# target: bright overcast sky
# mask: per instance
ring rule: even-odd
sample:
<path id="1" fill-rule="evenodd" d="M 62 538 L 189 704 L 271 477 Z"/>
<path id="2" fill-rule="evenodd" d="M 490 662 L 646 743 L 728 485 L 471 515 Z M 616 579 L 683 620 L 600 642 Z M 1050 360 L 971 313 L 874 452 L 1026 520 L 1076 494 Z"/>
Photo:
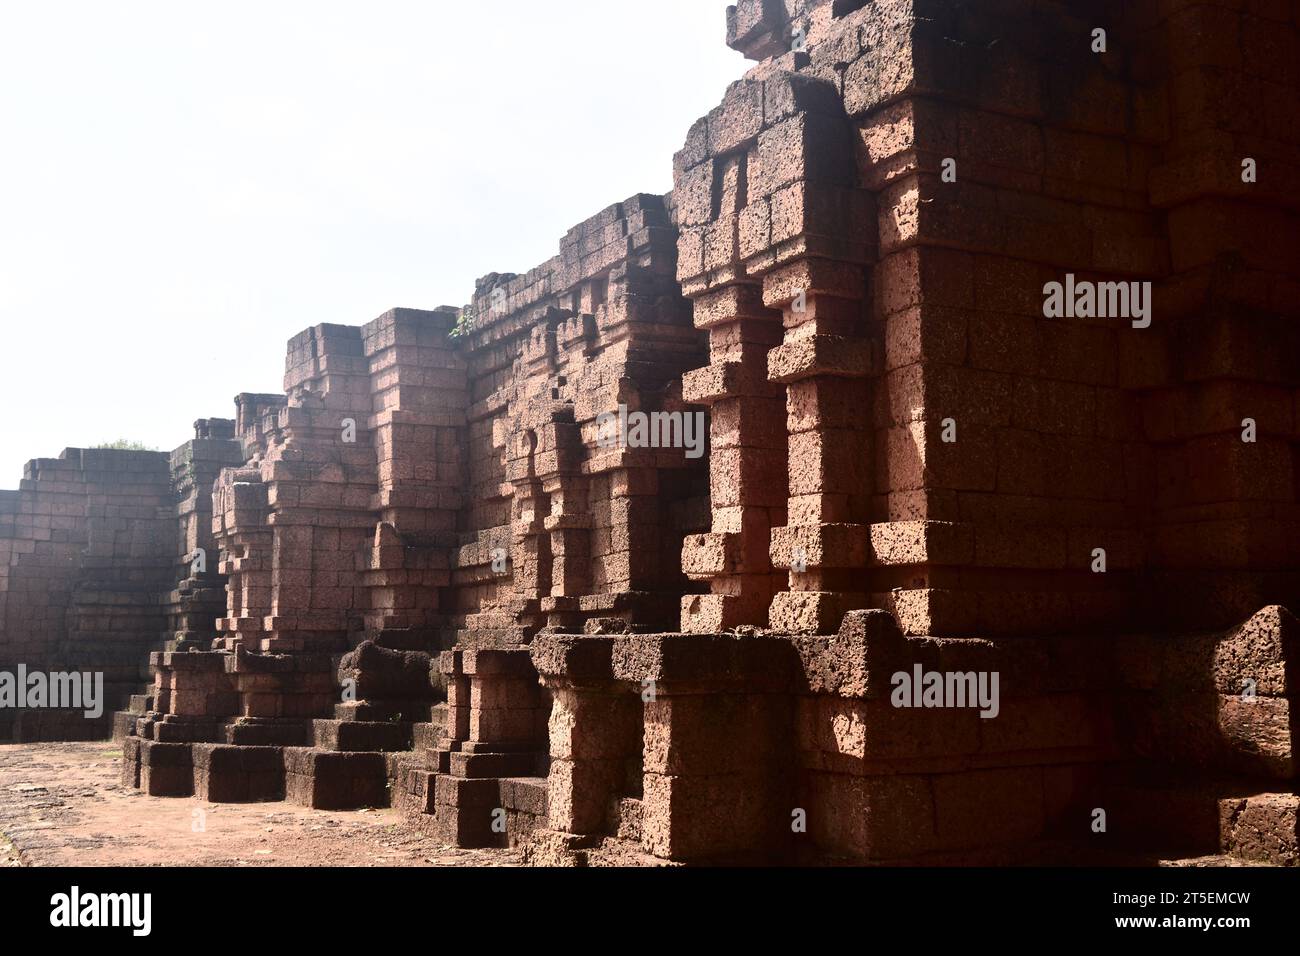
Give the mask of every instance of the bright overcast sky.
<path id="1" fill-rule="evenodd" d="M 389 308 L 464 304 L 483 273 L 527 270 L 555 254 L 564 230 L 633 193 L 671 189 L 671 159 L 693 121 L 717 104 L 747 63 L 725 45 L 725 0 L 585 0 L 222 2 L 0 2 L 0 445 L 0 488 L 17 488 L 25 460 L 124 438 L 167 450 L 188 440 L 199 417 L 233 417 L 237 391 L 280 392 L 286 339 L 314 323 L 363 324 Z"/>

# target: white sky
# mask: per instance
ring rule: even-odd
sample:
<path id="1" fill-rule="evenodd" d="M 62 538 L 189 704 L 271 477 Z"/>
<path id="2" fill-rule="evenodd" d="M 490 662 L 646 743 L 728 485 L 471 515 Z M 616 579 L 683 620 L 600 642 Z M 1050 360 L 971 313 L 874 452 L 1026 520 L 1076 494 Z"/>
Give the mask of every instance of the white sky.
<path id="1" fill-rule="evenodd" d="M 394 306 L 462 305 L 483 273 L 527 270 L 555 254 L 565 229 L 635 192 L 664 192 L 671 188 L 671 160 L 694 120 L 716 105 L 747 63 L 725 45 L 725 0 L 357 0 L 182 2 L 0 0 L 0 488 L 17 488 L 25 460 L 124 438 L 168 450 L 188 439 L 199 417 L 233 417 L 237 391 L 280 392 L 286 339 L 317 322 L 362 324 Z"/>

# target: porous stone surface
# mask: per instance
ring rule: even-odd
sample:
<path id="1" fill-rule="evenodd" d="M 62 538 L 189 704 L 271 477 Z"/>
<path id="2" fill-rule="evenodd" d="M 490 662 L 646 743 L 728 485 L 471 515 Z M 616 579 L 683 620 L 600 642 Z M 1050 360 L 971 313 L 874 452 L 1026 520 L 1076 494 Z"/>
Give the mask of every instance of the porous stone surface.
<path id="1" fill-rule="evenodd" d="M 788 862 L 1067 862 L 1145 853 L 1296 863 L 1296 718 L 1300 591 L 1300 258 L 1296 7 L 1285 3 L 888 0 L 742 0 L 727 13 L 727 42 L 756 62 L 686 134 L 669 195 L 634 195 L 586 219 L 562 237 L 557 255 L 527 272 L 483 276 L 466 306 L 393 310 L 363 326 L 317 325 L 289 341 L 284 395 L 238 395 L 234 421 L 201 420 L 194 440 L 172 455 L 78 450 L 31 463 L 20 491 L 0 494 L 0 663 L 111 672 L 127 784 L 153 795 L 343 808 L 388 804 L 417 829 L 464 848 L 513 847 L 529 862 L 586 865 Z M 20 737 L 105 733 L 106 727 L 26 711 L 6 724 Z"/>

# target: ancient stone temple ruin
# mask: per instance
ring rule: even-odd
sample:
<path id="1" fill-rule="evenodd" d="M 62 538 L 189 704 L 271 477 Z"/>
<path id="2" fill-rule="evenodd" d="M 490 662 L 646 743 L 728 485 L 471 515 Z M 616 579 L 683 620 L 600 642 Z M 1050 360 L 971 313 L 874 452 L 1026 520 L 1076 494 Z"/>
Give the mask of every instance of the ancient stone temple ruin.
<path id="1" fill-rule="evenodd" d="M 318 325 L 289 341 L 284 395 L 239 394 L 233 420 L 199 420 L 194 439 L 171 454 L 78 450 L 30 464 L 20 491 L 0 494 L 0 665 L 104 671 L 117 717 L 20 710 L 7 725 L 20 740 L 113 732 L 124 742 L 123 780 L 151 794 L 221 801 L 290 800 L 317 808 L 399 807 L 410 822 L 462 847 L 519 846 L 536 863 L 1049 862 L 1223 853 L 1266 863 L 1299 861 L 1295 704 L 1300 681 L 1300 470 L 1299 8 L 1279 0 L 1072 2 L 1013 0 L 743 0 L 727 14 L 727 42 L 755 63 L 685 135 L 669 195 L 635 195 L 584 220 L 532 271 L 480 278 L 467 307 L 393 310 L 362 326 Z"/>

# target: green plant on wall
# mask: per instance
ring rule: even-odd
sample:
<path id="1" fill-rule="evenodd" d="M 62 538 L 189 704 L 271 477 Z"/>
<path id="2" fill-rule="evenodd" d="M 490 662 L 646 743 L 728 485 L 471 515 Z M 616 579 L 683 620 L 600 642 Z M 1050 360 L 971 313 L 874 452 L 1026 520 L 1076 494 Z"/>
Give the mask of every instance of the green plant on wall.
<path id="1" fill-rule="evenodd" d="M 158 449 L 148 446 L 143 443 L 124 439 L 119 439 L 113 442 L 98 444 L 93 447 L 97 450 L 118 450 L 141 451 L 158 451 Z"/>
<path id="2" fill-rule="evenodd" d="M 455 325 L 448 334 L 453 338 L 460 338 L 468 334 L 473 330 L 475 318 L 475 313 L 472 306 L 466 306 L 461 312 Z"/>

